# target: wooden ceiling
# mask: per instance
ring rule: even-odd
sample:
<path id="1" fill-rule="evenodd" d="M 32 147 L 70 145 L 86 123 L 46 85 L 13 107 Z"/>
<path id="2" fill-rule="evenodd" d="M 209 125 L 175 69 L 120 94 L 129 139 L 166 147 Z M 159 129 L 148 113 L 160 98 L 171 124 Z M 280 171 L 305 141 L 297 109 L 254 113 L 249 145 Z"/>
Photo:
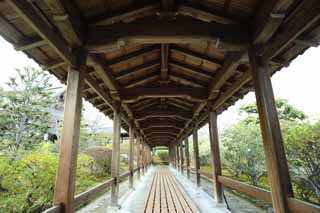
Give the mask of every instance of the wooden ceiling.
<path id="1" fill-rule="evenodd" d="M 207 112 L 210 107 L 220 113 L 236 102 L 252 89 L 247 51 L 251 44 L 261 45 L 261 53 L 270 60 L 271 74 L 288 65 L 292 60 L 311 46 L 318 46 L 320 38 L 320 5 L 318 0 L 203 0 L 199 1 L 187 0 L 146 0 L 33 0 L 29 1 L 13 0 L 0 0 L 0 33 L 8 41 L 13 44 L 16 49 L 25 53 L 62 81 L 66 82 L 68 65 L 74 63 L 73 47 L 81 47 L 88 52 L 87 69 L 83 97 L 111 119 L 116 105 L 120 100 L 123 113 L 122 127 L 128 131 L 129 122 L 133 124 L 150 145 L 167 145 L 175 142 L 191 133 L 192 123 L 197 121 L 202 127 L 207 121 Z"/>

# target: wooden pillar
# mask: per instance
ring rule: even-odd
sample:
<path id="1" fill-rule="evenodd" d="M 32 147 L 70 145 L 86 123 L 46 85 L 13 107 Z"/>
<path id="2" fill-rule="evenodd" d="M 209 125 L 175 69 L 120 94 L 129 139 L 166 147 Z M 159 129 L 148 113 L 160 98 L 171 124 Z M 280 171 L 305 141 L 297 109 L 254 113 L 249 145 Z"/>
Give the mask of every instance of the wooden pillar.
<path id="1" fill-rule="evenodd" d="M 62 204 L 63 208 L 63 212 L 68 213 L 73 212 L 73 207 L 75 188 L 78 144 L 79 144 L 80 126 L 82 103 L 82 96 L 83 74 L 85 70 L 86 55 L 82 51 L 78 51 L 76 57 L 76 65 L 68 67 L 68 73 L 67 86 L 64 109 L 63 129 L 62 132 L 58 164 L 55 188 L 54 197 L 54 204 Z"/>
<path id="2" fill-rule="evenodd" d="M 177 164 L 177 168 L 179 172 L 180 169 L 180 159 L 179 148 L 179 144 L 177 141 L 176 148 L 176 152 Z"/>
<path id="3" fill-rule="evenodd" d="M 183 148 L 183 140 L 180 140 L 180 170 L 182 174 L 183 172 L 184 163 Z"/>
<path id="4" fill-rule="evenodd" d="M 199 155 L 198 138 L 198 124 L 196 123 L 194 123 L 193 130 L 193 143 L 194 153 L 194 157 L 196 177 L 196 181 L 197 187 L 200 187 L 200 162 Z"/>
<path id="5" fill-rule="evenodd" d="M 210 141 L 211 155 L 213 171 L 213 192 L 214 198 L 218 204 L 223 202 L 223 188 L 222 184 L 218 181 L 218 176 L 221 176 L 221 165 L 220 156 L 219 141 L 217 123 L 217 116 L 215 112 L 209 112 L 209 125 Z"/>
<path id="6" fill-rule="evenodd" d="M 142 175 L 145 175 L 145 146 L 144 141 L 141 141 L 141 163 L 142 171 Z"/>
<path id="7" fill-rule="evenodd" d="M 115 207 L 118 206 L 119 188 L 120 179 L 119 181 L 120 160 L 120 139 L 121 119 L 121 111 L 120 109 L 121 105 L 119 102 L 117 108 L 114 112 L 113 121 L 113 139 L 112 156 L 111 175 L 113 179 L 114 177 L 114 184 L 112 185 L 111 194 L 111 206 Z"/>
<path id="8" fill-rule="evenodd" d="M 189 146 L 188 137 L 186 137 L 185 142 L 185 154 L 186 166 L 188 180 L 190 177 L 190 161 L 189 150 Z"/>
<path id="9" fill-rule="evenodd" d="M 133 187 L 133 177 L 134 171 L 133 173 L 134 168 L 134 164 L 133 166 L 134 160 L 134 135 L 133 124 L 131 121 L 129 128 L 129 173 L 130 171 L 129 180 L 129 188 L 132 189 Z"/>
<path id="10" fill-rule="evenodd" d="M 141 136 L 137 135 L 136 140 L 136 156 L 137 170 L 137 174 L 139 180 L 141 175 L 140 166 L 140 137 Z"/>
<path id="11" fill-rule="evenodd" d="M 287 197 L 293 197 L 293 192 L 286 158 L 281 131 L 277 113 L 273 91 L 270 77 L 270 73 L 267 62 L 261 54 L 259 54 L 258 48 L 254 47 L 249 50 L 249 56 L 256 98 L 257 103 L 264 148 L 268 173 L 268 178 L 270 183 L 273 207 L 276 213 L 289 212 L 288 208 Z"/>

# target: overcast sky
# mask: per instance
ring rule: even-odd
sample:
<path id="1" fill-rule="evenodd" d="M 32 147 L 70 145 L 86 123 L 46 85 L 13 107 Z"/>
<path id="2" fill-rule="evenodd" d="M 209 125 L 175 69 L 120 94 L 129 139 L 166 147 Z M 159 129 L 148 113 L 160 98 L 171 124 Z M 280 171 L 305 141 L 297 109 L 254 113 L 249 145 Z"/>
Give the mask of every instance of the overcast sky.
<path id="1" fill-rule="evenodd" d="M 320 90 L 320 47 L 316 48 L 311 48 L 302 55 L 297 58 L 289 67 L 283 69 L 275 74 L 272 78 L 274 93 L 276 97 L 287 99 L 289 103 L 308 114 L 310 116 L 315 116 L 320 117 L 320 98 L 319 94 Z M 1 76 L 0 81 L 0 86 L 5 87 L 5 82 L 7 82 L 10 76 L 14 76 L 14 69 L 25 66 L 37 66 L 37 64 L 23 53 L 15 51 L 13 47 L 3 39 L 0 37 Z M 229 109 L 219 116 L 218 120 L 220 128 L 224 128 L 236 122 L 239 118 L 237 111 L 241 104 L 255 101 L 255 95 L 251 92 Z M 112 122 L 107 118 L 103 118 L 91 104 L 87 103 L 85 105 L 85 118 L 89 121 L 98 118 L 102 120 L 103 126 L 112 126 Z M 62 86 L 55 78 L 52 83 L 56 86 Z"/>

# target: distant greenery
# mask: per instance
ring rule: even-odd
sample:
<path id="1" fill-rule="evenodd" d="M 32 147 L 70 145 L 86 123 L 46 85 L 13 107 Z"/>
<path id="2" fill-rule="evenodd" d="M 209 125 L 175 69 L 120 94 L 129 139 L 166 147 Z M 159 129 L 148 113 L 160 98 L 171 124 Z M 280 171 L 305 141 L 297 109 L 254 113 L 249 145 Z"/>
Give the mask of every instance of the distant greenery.
<path id="1" fill-rule="evenodd" d="M 49 128 L 50 115 L 49 110 L 54 103 L 53 95 L 49 81 L 50 77 L 46 72 L 29 67 L 17 70 L 17 77 L 9 80 L 7 90 L 0 88 L 0 212 L 41 212 L 52 205 L 60 140 L 58 135 L 58 142 L 54 143 L 43 140 L 45 134 Z M 111 134 L 102 131 L 93 124 L 87 125 L 83 119 L 81 122 L 79 152 L 77 166 L 76 195 L 110 178 L 110 171 L 112 150 L 111 143 Z M 128 167 L 126 157 L 122 154 L 121 168 L 121 172 L 127 171 Z M 128 151 L 128 146 L 126 142 L 121 145 L 121 153 L 124 154 Z"/>
<path id="2" fill-rule="evenodd" d="M 153 163 L 158 164 L 168 164 L 169 160 L 169 155 L 168 150 L 156 150 L 155 155 L 154 153 Z"/>
<path id="3" fill-rule="evenodd" d="M 291 105 L 285 100 L 277 99 L 276 104 L 283 135 L 290 173 L 293 184 L 295 196 L 305 201 L 316 203 L 320 204 L 320 121 L 313 122 L 309 121 L 304 113 Z M 234 179 L 267 189 L 270 189 L 267 176 L 267 172 L 265 164 L 265 157 L 257 110 L 255 102 L 241 106 L 239 112 L 242 117 L 237 123 L 224 130 L 221 136 L 221 143 L 223 170 L 223 175 L 227 176 Z M 212 172 L 210 157 L 210 153 L 207 148 L 209 142 L 205 141 L 206 146 L 201 145 L 205 142 L 200 142 L 200 150 L 201 170 L 207 172 Z"/>

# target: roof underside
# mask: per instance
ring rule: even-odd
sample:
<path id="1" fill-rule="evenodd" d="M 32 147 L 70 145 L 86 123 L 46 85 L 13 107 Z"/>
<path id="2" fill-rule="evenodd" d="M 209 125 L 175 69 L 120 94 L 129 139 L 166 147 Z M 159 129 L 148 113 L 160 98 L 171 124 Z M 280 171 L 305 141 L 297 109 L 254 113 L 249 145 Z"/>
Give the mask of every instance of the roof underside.
<path id="1" fill-rule="evenodd" d="M 220 113 L 240 99 L 251 90 L 252 86 L 247 53 L 250 44 L 261 45 L 264 56 L 270 59 L 271 74 L 289 64 L 292 60 L 311 46 L 318 46 L 320 38 L 320 3 L 316 0 L 208 0 L 204 1 L 180 0 L 145 1 L 121 0 L 34 0 L 30 1 L 10 0 L 0 0 L 0 34 L 18 50 L 23 51 L 62 81 L 66 83 L 68 66 L 75 61 L 70 47 L 81 46 L 89 52 L 83 97 L 111 119 L 117 102 L 121 99 L 123 115 L 122 127 L 127 130 L 131 121 L 151 146 L 168 145 L 191 133 L 192 121 L 198 121 L 200 126 L 206 124 L 208 106 Z"/>

